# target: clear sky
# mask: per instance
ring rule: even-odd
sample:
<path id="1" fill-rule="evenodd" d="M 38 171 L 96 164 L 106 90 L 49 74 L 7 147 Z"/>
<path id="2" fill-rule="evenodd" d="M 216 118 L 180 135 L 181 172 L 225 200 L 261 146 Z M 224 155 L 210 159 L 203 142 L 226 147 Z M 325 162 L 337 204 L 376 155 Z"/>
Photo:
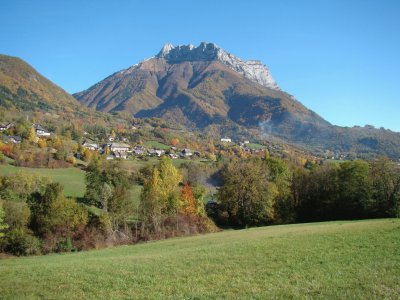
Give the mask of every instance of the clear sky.
<path id="1" fill-rule="evenodd" d="M 148 0 L 134 1 L 120 0 L 116 1 L 72 0 L 56 1 L 0 0 L 0 53 L 20 57 L 49 79 L 71 93 L 83 90 L 111 74 L 156 54 L 165 43 L 198 45 L 202 41 L 213 42 L 242 59 L 259 59 L 270 68 L 274 78 L 283 89 L 333 124 L 348 126 L 370 124 L 400 132 L 400 0 L 380 0 L 318 0 L 236 1 L 212 0 L 192 1 L 184 0 L 156 1 Z"/>

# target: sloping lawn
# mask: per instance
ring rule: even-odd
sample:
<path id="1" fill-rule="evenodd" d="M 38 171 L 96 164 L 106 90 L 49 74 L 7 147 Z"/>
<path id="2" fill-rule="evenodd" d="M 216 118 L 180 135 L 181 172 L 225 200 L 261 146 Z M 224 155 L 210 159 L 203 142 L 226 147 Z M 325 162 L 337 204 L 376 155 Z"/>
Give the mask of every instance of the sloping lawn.
<path id="1" fill-rule="evenodd" d="M 303 299 L 307 298 L 332 299 L 398 299 L 400 295 L 400 221 L 396 219 L 349 222 L 333 222 L 265 227 L 238 231 L 226 231 L 214 234 L 174 239 L 79 253 L 10 259 L 0 260 L 0 298 L 5 299 L 208 299 Z"/>
<path id="2" fill-rule="evenodd" d="M 50 177 L 52 181 L 61 183 L 64 187 L 64 192 L 66 196 L 75 197 L 83 197 L 86 188 L 85 185 L 85 172 L 80 169 L 76 168 L 63 168 L 57 169 L 37 168 L 33 168 L 17 167 L 10 165 L 0 165 L 0 175 L 4 176 L 19 172 L 24 172 L 32 174 L 36 174 L 40 176 L 45 176 Z"/>

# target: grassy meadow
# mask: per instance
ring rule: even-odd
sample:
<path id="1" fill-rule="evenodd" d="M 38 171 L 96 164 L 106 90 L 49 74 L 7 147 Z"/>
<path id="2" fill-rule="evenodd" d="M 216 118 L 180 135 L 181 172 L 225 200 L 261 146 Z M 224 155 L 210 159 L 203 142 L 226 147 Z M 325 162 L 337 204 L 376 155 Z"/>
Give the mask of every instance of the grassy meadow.
<path id="1" fill-rule="evenodd" d="M 36 174 L 39 176 L 46 176 L 50 178 L 55 182 L 58 182 L 64 186 L 64 192 L 66 196 L 75 197 L 83 197 L 85 190 L 85 172 L 78 168 L 62 168 L 56 169 L 38 168 L 34 168 L 16 167 L 7 163 L 6 165 L 0 165 L 0 175 L 4 176 L 19 172 L 23 172 L 31 174 Z"/>
<path id="2" fill-rule="evenodd" d="M 145 243 L 132 246 L 124 246 L 101 250 L 68 254 L 6 259 L 0 260 L 0 298 L 5 299 L 190 299 L 216 299 L 321 298 L 339 299 L 400 298 L 400 219 L 384 219 L 378 220 L 314 223 L 265 227 L 234 231 L 226 231 L 213 234 Z"/>

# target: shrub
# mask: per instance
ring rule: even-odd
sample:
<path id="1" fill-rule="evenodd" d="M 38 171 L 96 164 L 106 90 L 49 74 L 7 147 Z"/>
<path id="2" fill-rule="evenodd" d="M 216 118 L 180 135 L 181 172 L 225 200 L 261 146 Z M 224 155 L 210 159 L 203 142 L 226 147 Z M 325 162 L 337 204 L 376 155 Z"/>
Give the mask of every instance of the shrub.
<path id="1" fill-rule="evenodd" d="M 5 164 L 6 163 L 6 159 L 3 153 L 0 153 L 0 164 Z"/>
<path id="2" fill-rule="evenodd" d="M 15 255 L 19 256 L 24 255 L 37 255 L 41 253 L 41 244 L 39 239 L 20 229 L 13 229 L 6 234 L 3 244 L 3 248 L 5 252 Z"/>

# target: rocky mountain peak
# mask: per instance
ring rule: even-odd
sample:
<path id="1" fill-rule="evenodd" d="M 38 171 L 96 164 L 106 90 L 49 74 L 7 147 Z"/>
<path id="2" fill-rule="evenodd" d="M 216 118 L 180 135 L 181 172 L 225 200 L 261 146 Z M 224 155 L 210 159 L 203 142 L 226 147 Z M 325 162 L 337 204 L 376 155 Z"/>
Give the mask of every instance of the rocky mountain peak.
<path id="1" fill-rule="evenodd" d="M 255 60 L 244 61 L 221 48 L 213 43 L 202 42 L 198 47 L 193 46 L 192 44 L 175 46 L 169 43 L 164 45 L 160 52 L 155 56 L 158 58 L 162 58 L 171 63 L 178 63 L 186 61 L 210 61 L 217 60 L 248 79 L 252 81 L 274 90 L 280 90 L 280 89 L 274 80 L 268 68 L 259 61 Z"/>

